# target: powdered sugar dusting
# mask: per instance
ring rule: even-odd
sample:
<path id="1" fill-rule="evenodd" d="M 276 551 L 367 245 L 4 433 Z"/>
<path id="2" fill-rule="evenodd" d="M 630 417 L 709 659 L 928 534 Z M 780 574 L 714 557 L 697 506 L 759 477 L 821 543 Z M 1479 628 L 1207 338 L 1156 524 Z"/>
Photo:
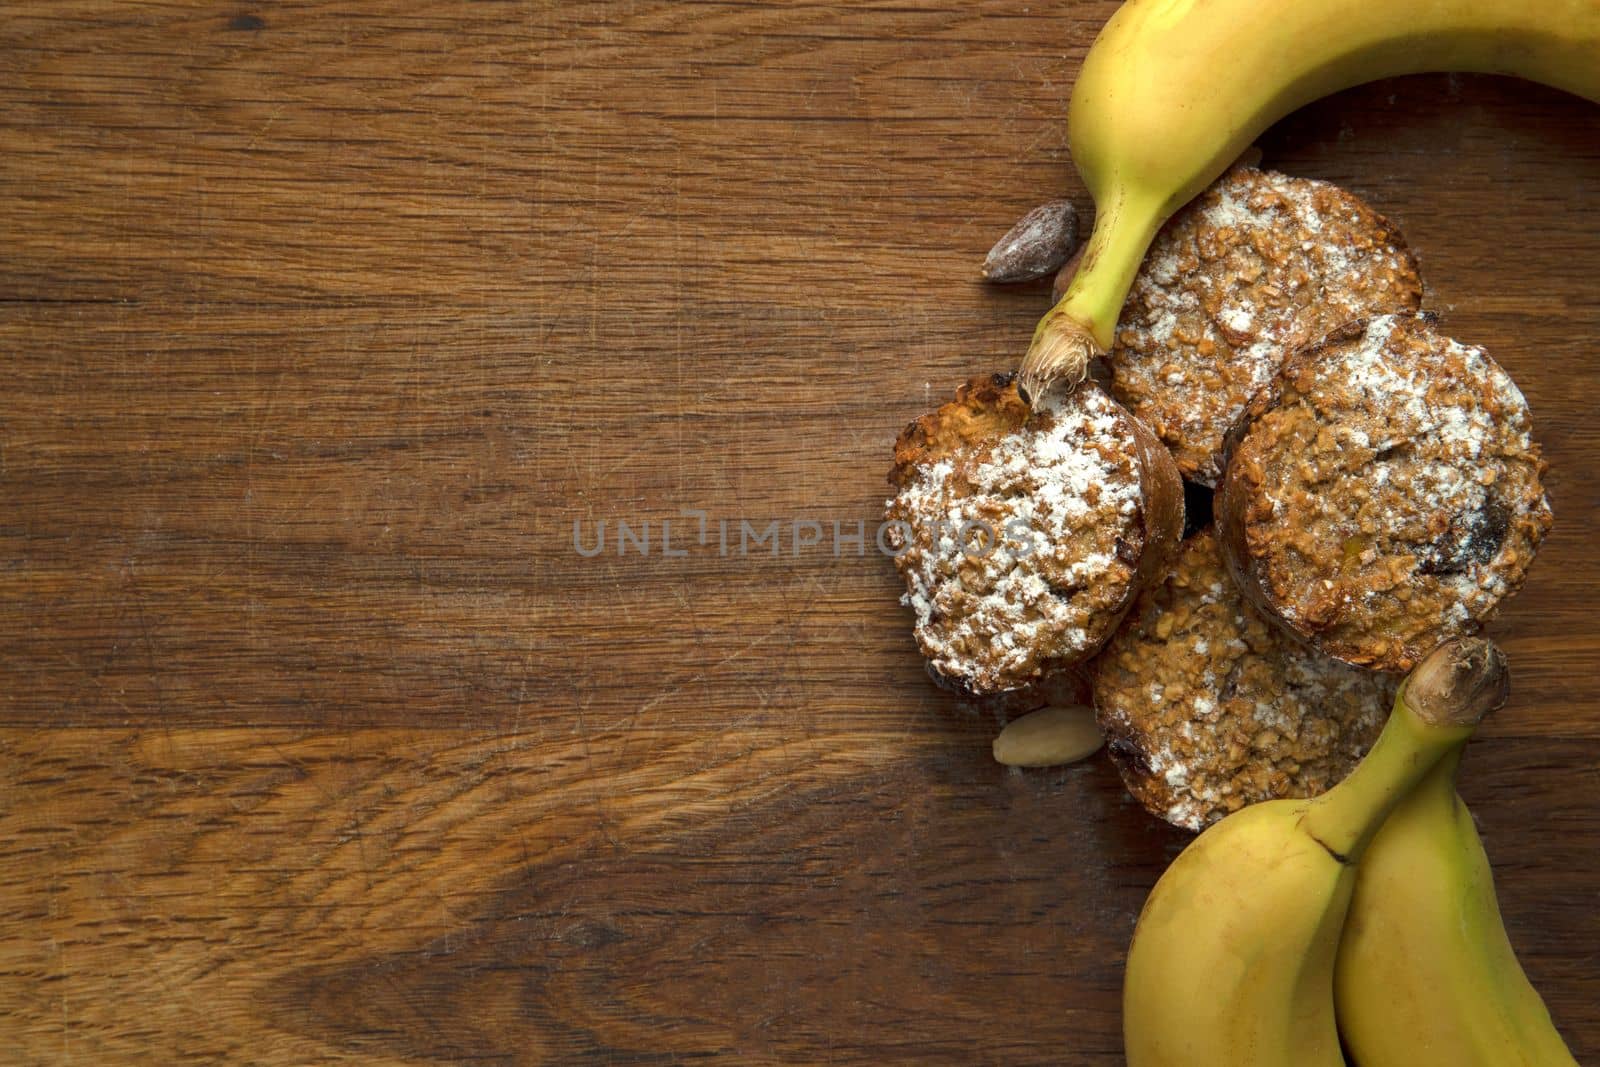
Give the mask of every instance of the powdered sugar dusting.
<path id="1" fill-rule="evenodd" d="M 909 523 L 914 534 L 898 562 L 908 585 L 903 602 L 914 611 L 916 640 L 934 668 L 978 693 L 1011 689 L 1035 679 L 1050 662 L 1080 659 L 1104 638 L 1105 612 L 1123 597 L 1133 573 L 1116 548 L 1140 543 L 1140 494 L 1132 433 L 1125 415 L 1105 393 L 1092 385 L 1043 401 L 1025 427 L 971 451 L 924 466 L 888 505 L 889 516 Z M 997 532 L 997 542 L 978 552 L 986 530 Z"/>
<path id="2" fill-rule="evenodd" d="M 1494 481 L 1485 481 L 1481 462 L 1488 452 L 1506 449 L 1525 454 L 1535 451 L 1525 399 L 1508 374 L 1480 349 L 1449 340 L 1442 353 L 1453 377 L 1503 401 L 1512 410 L 1491 409 L 1473 401 L 1473 389 L 1439 389 L 1429 378 L 1440 373 L 1441 360 L 1412 360 L 1393 344 L 1397 327 L 1411 317 L 1381 316 L 1371 320 L 1359 345 L 1348 347 L 1330 370 L 1367 395 L 1371 409 L 1388 416 L 1376 421 L 1385 433 L 1373 444 L 1378 482 L 1410 488 L 1408 493 L 1390 504 L 1387 522 L 1404 526 L 1403 509 L 1454 517 L 1481 515 L 1494 505 Z M 1449 609 L 1453 622 L 1486 614 L 1506 589 L 1503 577 L 1471 571 L 1449 576 L 1446 583 L 1459 598 Z"/>

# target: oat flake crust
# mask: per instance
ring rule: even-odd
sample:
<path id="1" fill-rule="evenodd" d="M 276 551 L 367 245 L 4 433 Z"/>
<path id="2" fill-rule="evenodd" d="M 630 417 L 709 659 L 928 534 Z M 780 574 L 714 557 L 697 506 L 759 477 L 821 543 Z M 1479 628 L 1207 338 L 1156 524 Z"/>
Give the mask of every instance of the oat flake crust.
<path id="1" fill-rule="evenodd" d="M 891 525 L 887 539 L 908 589 L 902 601 L 915 612 L 914 635 L 935 680 L 965 696 L 1026 704 L 1025 698 L 1100 649 L 1142 585 L 1165 570 L 1182 527 L 1182 487 L 1172 460 L 1152 435 L 1094 383 L 1042 402 L 1029 415 L 1010 376 L 977 376 L 959 390 L 955 401 L 911 423 L 899 437 L 891 480 L 899 492 L 886 503 L 886 518 L 909 526 L 909 540 Z M 998 534 L 997 542 L 984 552 L 986 530 Z"/>
<path id="2" fill-rule="evenodd" d="M 1214 535 L 1208 528 L 1186 539 L 1171 575 L 1139 596 L 1124 623 L 1091 666 L 1097 716 L 1108 739 L 1108 749 L 1130 793 L 1150 812 L 1180 827 L 1197 830 L 1245 806 L 1267 799 L 1316 796 L 1344 778 L 1376 740 L 1398 687 L 1394 678 L 1354 668 L 1314 651 L 1276 627 L 1247 603 L 1226 573 Z"/>
<path id="3" fill-rule="evenodd" d="M 1406 671 L 1445 639 L 1472 634 L 1517 590 L 1554 519 L 1541 481 L 1546 465 L 1535 442 L 1527 402 L 1508 374 L 1482 350 L 1444 337 L 1429 314 L 1407 314 L 1350 324 L 1291 358 L 1273 384 L 1254 400 L 1227 442 L 1227 470 L 1215 505 L 1225 557 L 1245 592 L 1261 608 L 1332 656 L 1377 670 Z"/>
<path id="4" fill-rule="evenodd" d="M 1249 168 L 1231 170 L 1168 221 L 1154 241 L 1122 311 L 1117 339 L 1107 360 L 1113 376 L 1113 393 L 1171 449 L 1185 478 L 1213 487 L 1220 474 L 1219 454 L 1224 435 L 1254 393 L 1274 375 L 1289 354 L 1348 320 L 1420 308 L 1422 289 L 1416 263 L 1398 230 L 1355 196 L 1330 184 Z"/>

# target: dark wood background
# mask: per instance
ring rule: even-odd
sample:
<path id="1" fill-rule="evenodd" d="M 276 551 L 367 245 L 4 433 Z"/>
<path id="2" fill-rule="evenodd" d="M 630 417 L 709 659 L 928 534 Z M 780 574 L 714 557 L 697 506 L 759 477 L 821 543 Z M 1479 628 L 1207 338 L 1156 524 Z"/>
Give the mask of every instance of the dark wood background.
<path id="1" fill-rule="evenodd" d="M 1065 151 L 1064 108 L 1079 60 L 1113 2 L 938 2 L 863 4 L 406 2 L 180 3 L 7 3 L 0 32 L 0 1052 L 5 1063 L 618 1063 L 1117 1063 L 1121 959 L 1144 893 L 1186 839 L 1130 806 L 1106 762 L 1026 774 L 990 762 L 993 723 L 961 713 L 926 683 L 887 560 L 789 544 L 792 520 L 875 520 L 894 433 L 974 371 L 1011 367 L 1046 302 L 1042 288 L 995 292 L 977 282 L 982 253 L 1023 210 L 1078 186 Z M 1581 1060 L 1600 1057 L 1600 572 L 1595 396 L 1600 389 L 1600 113 L 1571 97 L 1507 80 L 1431 75 L 1364 87 L 1294 115 L 1263 140 L 1268 165 L 1352 186 L 1404 226 L 1452 332 L 1490 347 L 1530 395 L 1548 453 L 1558 525 L 1524 592 L 1496 628 L 1516 671 L 1514 700 L 1473 745 L 1463 791 L 1481 819 L 1514 940 Z M 782 554 L 577 555 L 572 523 L 674 519 L 683 508 L 786 527 Z"/>

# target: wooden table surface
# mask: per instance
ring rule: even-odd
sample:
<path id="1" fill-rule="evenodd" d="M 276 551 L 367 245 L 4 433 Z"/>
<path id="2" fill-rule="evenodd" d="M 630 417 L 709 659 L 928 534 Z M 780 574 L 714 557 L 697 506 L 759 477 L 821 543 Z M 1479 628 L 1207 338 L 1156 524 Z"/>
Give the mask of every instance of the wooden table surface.
<path id="1" fill-rule="evenodd" d="M 1032 1063 L 1117 1064 L 1122 955 L 1146 890 L 1187 839 L 1131 806 L 1107 762 L 1022 774 L 990 761 L 993 722 L 962 713 L 926 682 L 888 560 L 832 538 L 878 518 L 893 435 L 972 372 L 1012 366 L 1047 300 L 1041 288 L 985 289 L 976 268 L 991 241 L 1028 207 L 1065 191 L 1089 207 L 1065 151 L 1064 108 L 1080 59 L 1114 3 L 927 1 L 848 4 L 466 2 L 16 3 L 0 20 L 0 1053 L 4 1063 Z M 1292 116 L 1263 139 L 1267 164 L 1355 188 L 1404 227 L 1453 334 L 1490 347 L 1528 393 L 1548 455 L 1557 524 L 1526 589 L 1494 628 L 1514 663 L 1514 700 L 1472 746 L 1463 791 L 1480 818 L 1514 941 L 1580 1059 L 1600 1059 L 1600 479 L 1593 407 L 1600 388 L 1600 113 L 1571 97 L 1507 80 L 1432 75 L 1366 86 Z M 650 554 L 616 552 L 616 521 L 651 529 Z M 739 522 L 780 523 L 781 545 L 737 545 Z M 605 521 L 608 547 L 590 558 L 573 545 Z"/>

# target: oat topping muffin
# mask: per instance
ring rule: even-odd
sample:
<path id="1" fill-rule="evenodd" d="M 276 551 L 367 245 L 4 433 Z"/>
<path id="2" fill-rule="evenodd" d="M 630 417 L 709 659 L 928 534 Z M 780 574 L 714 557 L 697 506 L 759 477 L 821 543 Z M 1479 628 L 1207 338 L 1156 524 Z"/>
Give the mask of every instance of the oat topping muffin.
<path id="1" fill-rule="evenodd" d="M 1273 383 L 1254 399 L 1227 442 L 1227 468 L 1215 505 L 1225 556 L 1247 597 L 1332 656 L 1375 669 L 1404 672 L 1443 640 L 1475 632 L 1520 585 L 1553 519 L 1541 480 L 1546 465 L 1534 440 L 1528 403 L 1507 373 L 1481 349 L 1457 343 L 1440 333 L 1431 314 L 1406 314 L 1349 324 L 1291 358 Z"/>
<path id="2" fill-rule="evenodd" d="M 1141 593 L 1125 621 L 1090 667 L 1097 717 L 1108 738 L 1108 750 L 1131 794 L 1154 814 L 1180 827 L 1197 830 L 1243 807 L 1266 799 L 1316 796 L 1346 776 L 1373 743 L 1392 703 L 1397 680 L 1350 666 L 1316 652 L 1274 626 L 1247 604 L 1227 575 L 1211 529 L 1186 539 L 1174 568 L 1165 581 Z"/>
<path id="3" fill-rule="evenodd" d="M 1170 448 L 1184 477 L 1210 487 L 1217 483 L 1222 439 L 1250 397 L 1274 375 L 1288 354 L 1348 320 L 1420 308 L 1421 284 L 1416 265 L 1399 232 L 1358 198 L 1330 184 L 1249 168 L 1234 168 L 1168 221 L 1153 243 L 1123 309 L 1117 339 L 1108 357 L 1115 395 Z"/>
<path id="4" fill-rule="evenodd" d="M 1094 383 L 1040 403 L 1030 415 L 1009 375 L 975 377 L 958 391 L 955 401 L 911 423 L 898 439 L 891 481 L 898 491 L 886 504 L 886 538 L 908 589 L 902 601 L 915 612 L 914 635 L 935 680 L 969 697 L 1007 699 L 1014 707 L 1060 672 L 1086 660 L 1105 642 L 1142 584 L 1165 571 L 1182 527 L 1182 486 L 1170 457 L 1149 432 Z"/>

